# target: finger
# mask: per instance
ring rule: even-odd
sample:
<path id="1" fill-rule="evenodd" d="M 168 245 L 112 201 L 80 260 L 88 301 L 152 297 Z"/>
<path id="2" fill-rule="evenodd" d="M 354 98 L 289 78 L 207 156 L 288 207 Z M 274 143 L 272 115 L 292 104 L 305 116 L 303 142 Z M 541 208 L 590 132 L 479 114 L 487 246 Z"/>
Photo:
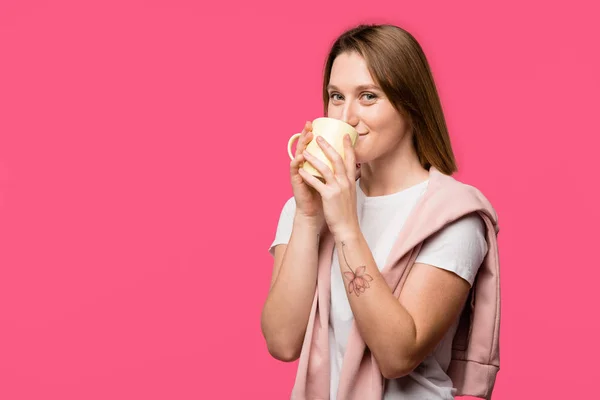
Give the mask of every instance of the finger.
<path id="1" fill-rule="evenodd" d="M 333 173 L 329 167 L 323 162 L 306 151 L 303 154 L 304 158 L 324 177 L 327 183 L 332 183 L 336 181 Z"/>
<path id="2" fill-rule="evenodd" d="M 325 192 L 327 188 L 326 184 L 316 177 L 307 172 L 303 169 L 299 169 L 298 171 L 305 183 L 314 188 L 322 197 Z"/>
<path id="3" fill-rule="evenodd" d="M 305 130 L 308 132 L 312 132 L 312 122 L 310 121 L 306 121 L 305 126 Z"/>
<path id="4" fill-rule="evenodd" d="M 300 136 L 296 144 L 295 154 L 295 158 L 296 157 L 301 154 L 305 146 L 305 141 L 306 141 L 305 137 L 306 135 L 304 131 L 302 132 L 301 132 Z"/>
<path id="5" fill-rule="evenodd" d="M 355 152 L 349 135 L 345 135 L 344 140 L 344 153 L 345 165 L 347 173 L 348 178 L 352 181 L 352 180 L 356 180 L 357 169 Z"/>
<path id="6" fill-rule="evenodd" d="M 305 160 L 303 155 L 302 154 L 298 154 L 290 163 L 290 167 L 292 170 L 296 170 L 300 168 Z"/>
<path id="7" fill-rule="evenodd" d="M 303 152 L 308 144 L 312 138 L 312 126 L 310 121 L 307 121 L 302 131 L 296 146 L 296 149 L 295 156 L 297 156 Z"/>
<path id="8" fill-rule="evenodd" d="M 346 176 L 346 169 L 342 158 L 338 152 L 325 140 L 320 136 L 317 138 L 317 142 L 325 154 L 331 162 L 334 168 L 335 175 L 339 177 Z"/>
<path id="9" fill-rule="evenodd" d="M 313 135 L 311 131 L 309 131 L 305 133 L 303 143 L 299 147 L 300 153 L 304 152 L 306 149 L 308 145 L 312 140 L 313 139 Z"/>

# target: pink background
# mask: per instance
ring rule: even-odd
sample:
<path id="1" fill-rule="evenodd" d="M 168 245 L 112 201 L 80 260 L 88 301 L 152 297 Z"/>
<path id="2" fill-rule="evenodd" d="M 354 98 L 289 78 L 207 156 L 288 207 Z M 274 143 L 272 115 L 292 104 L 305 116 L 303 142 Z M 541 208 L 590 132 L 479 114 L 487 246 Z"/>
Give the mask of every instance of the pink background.
<path id="1" fill-rule="evenodd" d="M 320 78 L 325 55 L 335 35 L 359 22 L 391 22 L 409 29 L 424 46 L 438 84 L 460 168 L 457 178 L 481 188 L 499 211 L 503 301 L 501 366 L 494 399 L 591 399 L 597 391 L 600 329 L 593 308 L 598 307 L 598 208 L 599 92 L 598 11 L 590 2 L 451 2 L 414 1 L 298 3 L 163 1 L 44 1 L 2 0 L 0 4 L 0 399 L 288 399 L 296 365 L 271 360 L 260 333 L 260 311 L 268 289 L 272 261 L 268 252 L 282 204 L 289 196 L 287 138 L 321 113 Z"/>

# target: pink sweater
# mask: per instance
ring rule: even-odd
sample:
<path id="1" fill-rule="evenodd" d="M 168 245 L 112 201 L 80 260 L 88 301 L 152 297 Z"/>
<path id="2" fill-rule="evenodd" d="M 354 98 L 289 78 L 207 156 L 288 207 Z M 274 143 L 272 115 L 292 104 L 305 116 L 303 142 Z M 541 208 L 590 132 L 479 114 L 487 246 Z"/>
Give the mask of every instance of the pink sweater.
<path id="1" fill-rule="evenodd" d="M 498 229 L 496 213 L 487 199 L 475 188 L 462 183 L 432 167 L 427 190 L 415 207 L 402 229 L 381 272 L 395 296 L 399 297 L 400 292 L 425 239 L 448 224 L 469 213 L 477 212 L 485 222 L 487 233 L 488 252 L 479 270 L 453 341 L 452 359 L 447 372 L 457 390 L 457 395 L 472 396 L 490 400 L 499 366 L 500 289 L 497 239 Z M 328 331 L 330 300 L 330 274 L 334 243 L 333 237 L 328 234 L 322 237 L 319 255 L 317 286 L 299 362 L 295 384 L 291 396 L 291 400 L 329 400 L 330 373 Z M 337 400 L 382 400 L 385 383 L 376 361 L 364 343 L 354 322 L 343 361 L 337 396 Z"/>

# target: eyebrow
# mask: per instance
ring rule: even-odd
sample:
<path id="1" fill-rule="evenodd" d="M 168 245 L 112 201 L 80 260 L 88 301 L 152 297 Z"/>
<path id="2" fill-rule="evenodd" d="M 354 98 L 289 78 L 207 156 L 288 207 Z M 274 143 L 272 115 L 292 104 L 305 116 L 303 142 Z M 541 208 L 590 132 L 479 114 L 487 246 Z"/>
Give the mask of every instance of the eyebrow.
<path id="1" fill-rule="evenodd" d="M 356 86 L 356 90 L 358 91 L 371 90 L 375 90 L 379 91 L 383 90 L 379 87 L 375 85 L 371 84 L 367 84 L 363 85 Z M 331 90 L 340 91 L 340 89 L 335 86 L 336 85 L 331 85 L 331 84 L 327 86 L 327 91 Z"/>

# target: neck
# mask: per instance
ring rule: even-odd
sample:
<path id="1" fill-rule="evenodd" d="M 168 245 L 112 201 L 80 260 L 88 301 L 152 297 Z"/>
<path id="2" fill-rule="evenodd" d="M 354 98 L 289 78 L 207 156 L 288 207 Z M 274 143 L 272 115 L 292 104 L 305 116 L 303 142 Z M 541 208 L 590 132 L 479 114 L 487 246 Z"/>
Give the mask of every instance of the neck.
<path id="1" fill-rule="evenodd" d="M 417 155 L 412 145 L 405 145 L 399 147 L 396 151 L 371 162 L 361 164 L 360 188 L 369 197 L 386 195 L 396 193 L 410 187 L 429 179 L 429 171 L 424 168 L 420 163 Z"/>

